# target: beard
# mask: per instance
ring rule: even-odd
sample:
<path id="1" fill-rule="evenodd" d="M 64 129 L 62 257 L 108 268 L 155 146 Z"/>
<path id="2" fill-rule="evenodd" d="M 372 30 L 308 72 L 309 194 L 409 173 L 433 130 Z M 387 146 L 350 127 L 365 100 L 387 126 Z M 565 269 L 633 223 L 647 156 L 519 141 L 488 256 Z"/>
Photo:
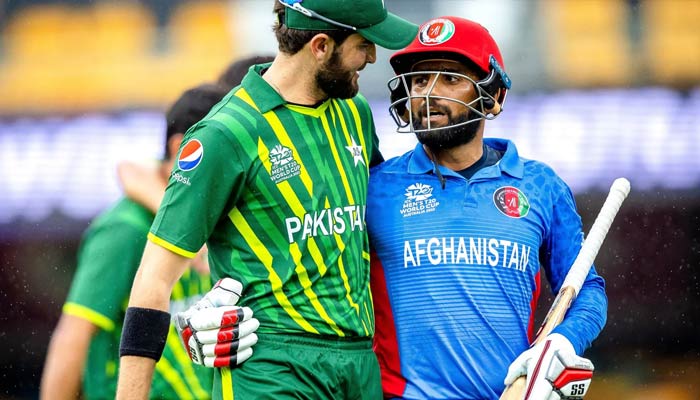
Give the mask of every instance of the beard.
<path id="1" fill-rule="evenodd" d="M 359 90 L 359 86 L 353 80 L 356 72 L 345 69 L 342 64 L 339 51 L 334 50 L 330 59 L 321 66 L 315 77 L 317 87 L 321 89 L 330 98 L 346 99 L 351 98 L 356 96 Z"/>
<path id="2" fill-rule="evenodd" d="M 448 120 L 446 127 L 433 128 L 429 131 L 415 132 L 419 142 L 436 152 L 443 150 L 448 150 L 470 142 L 475 138 L 480 125 L 481 120 L 478 120 L 458 126 L 453 126 L 459 124 L 464 123 L 470 119 L 471 110 L 468 110 L 464 113 L 454 116 L 449 108 L 442 106 L 437 106 L 440 112 L 447 116 Z M 422 124 L 422 118 L 427 116 L 427 109 L 423 106 L 414 117 L 413 124 L 414 129 L 419 130 L 427 129 L 427 125 Z"/>

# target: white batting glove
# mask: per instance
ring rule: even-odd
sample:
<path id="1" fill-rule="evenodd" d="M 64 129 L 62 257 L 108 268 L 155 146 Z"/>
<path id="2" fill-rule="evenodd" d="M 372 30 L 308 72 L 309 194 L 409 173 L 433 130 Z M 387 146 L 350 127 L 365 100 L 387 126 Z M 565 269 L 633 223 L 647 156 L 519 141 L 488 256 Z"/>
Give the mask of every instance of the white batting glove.
<path id="1" fill-rule="evenodd" d="M 509 387 L 519 376 L 527 375 L 527 380 L 524 400 L 567 400 L 582 399 L 590 385 L 594 368 L 591 361 L 576 355 L 573 346 L 567 338 L 560 334 L 555 333 L 547 336 L 545 340 L 524 352 L 510 365 L 504 384 Z"/>
<path id="2" fill-rule="evenodd" d="M 223 278 L 200 300 L 184 312 L 176 314 L 175 322 L 176 330 L 192 361 L 197 364 L 209 367 L 236 367 L 249 358 L 253 352 L 252 347 L 258 340 L 255 332 L 259 326 L 259 321 L 253 317 L 253 311 L 248 307 L 241 307 L 235 306 L 239 299 L 242 291 L 242 284 L 231 278 Z"/>

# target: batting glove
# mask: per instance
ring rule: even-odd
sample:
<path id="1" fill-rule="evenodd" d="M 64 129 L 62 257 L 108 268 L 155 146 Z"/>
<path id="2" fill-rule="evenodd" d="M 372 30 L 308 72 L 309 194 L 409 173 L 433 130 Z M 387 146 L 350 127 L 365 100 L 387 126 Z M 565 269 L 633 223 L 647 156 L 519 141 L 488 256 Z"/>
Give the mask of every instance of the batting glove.
<path id="1" fill-rule="evenodd" d="M 591 361 L 576 355 L 573 346 L 567 338 L 560 334 L 555 333 L 547 336 L 545 340 L 524 352 L 511 364 L 504 382 L 506 386 L 511 385 L 519 376 L 527 375 L 526 390 L 524 400 L 567 400 L 582 399 L 590 385 L 594 368 Z"/>
<path id="2" fill-rule="evenodd" d="M 184 312 L 176 314 L 175 323 L 176 329 L 192 361 L 197 364 L 209 367 L 236 367 L 249 358 L 253 354 L 252 346 L 257 343 L 258 338 L 255 332 L 259 326 L 259 321 L 253 317 L 253 311 L 248 307 L 241 307 L 235 306 L 239 299 L 242 291 L 242 284 L 231 278 L 224 278 L 216 283 L 212 289 L 200 300 Z"/>

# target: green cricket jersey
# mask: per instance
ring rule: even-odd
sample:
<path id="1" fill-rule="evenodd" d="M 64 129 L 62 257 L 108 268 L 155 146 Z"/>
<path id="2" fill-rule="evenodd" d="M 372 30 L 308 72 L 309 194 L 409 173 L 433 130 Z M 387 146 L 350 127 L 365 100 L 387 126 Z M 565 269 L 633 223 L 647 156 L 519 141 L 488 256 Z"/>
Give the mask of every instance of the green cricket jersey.
<path id="1" fill-rule="evenodd" d="M 340 337 L 372 337 L 374 330 L 374 319 L 369 284 L 369 250 L 364 219 L 370 159 L 378 154 L 378 142 L 369 106 L 361 95 L 349 100 L 329 99 L 314 108 L 287 103 L 260 75 L 267 65 L 259 65 L 252 68 L 238 87 L 234 89 L 201 121 L 190 129 L 185 137 L 164 198 L 149 235 L 150 241 L 190 258 L 207 241 L 213 278 L 218 279 L 227 276 L 242 281 L 244 289 L 240 304 L 251 307 L 261 324 L 259 333 L 298 333 Z"/>
<path id="2" fill-rule="evenodd" d="M 120 338 L 123 320 L 133 280 L 140 262 L 149 228 L 153 220 L 153 214 L 131 200 L 123 199 L 112 208 L 99 216 L 84 234 L 78 257 L 78 266 L 63 313 L 72 315 L 88 320 L 100 328 L 91 342 L 84 372 L 83 391 L 86 399 L 113 399 L 116 391 Z M 163 355 L 157 364 L 150 398 L 167 399 L 210 399 L 213 370 L 193 365 L 172 326 Z M 189 268 L 176 285 L 170 303 L 171 313 L 183 311 L 210 289 L 211 285 L 209 276 L 201 276 Z"/>

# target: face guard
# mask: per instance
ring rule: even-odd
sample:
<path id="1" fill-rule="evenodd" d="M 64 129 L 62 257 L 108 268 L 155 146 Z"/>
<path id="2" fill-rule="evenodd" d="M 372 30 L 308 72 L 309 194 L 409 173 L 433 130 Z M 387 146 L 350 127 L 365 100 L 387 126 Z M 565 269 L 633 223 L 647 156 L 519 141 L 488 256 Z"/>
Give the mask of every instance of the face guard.
<path id="1" fill-rule="evenodd" d="M 489 112 L 496 104 L 503 104 L 505 100 L 505 90 L 497 100 L 491 93 L 496 93 L 497 89 L 503 86 L 499 68 L 492 68 L 490 73 L 485 79 L 477 81 L 466 75 L 451 72 L 439 71 L 419 71 L 400 74 L 390 79 L 387 85 L 390 91 L 391 102 L 389 109 L 391 115 L 397 125 L 397 133 L 415 133 L 441 130 L 465 125 L 483 120 L 494 120 L 500 111 L 493 114 Z M 469 118 L 465 121 L 438 127 L 431 127 L 431 101 L 442 100 L 451 101 L 466 107 L 469 111 Z M 450 76 L 471 82 L 478 95 L 475 99 L 467 103 L 452 97 L 433 95 L 434 87 L 442 76 Z M 422 99 L 425 109 L 425 115 L 427 119 L 427 126 L 420 129 L 416 127 L 412 105 L 413 99 Z M 432 82 L 423 94 L 411 94 L 411 83 L 414 76 L 428 76 Z"/>

